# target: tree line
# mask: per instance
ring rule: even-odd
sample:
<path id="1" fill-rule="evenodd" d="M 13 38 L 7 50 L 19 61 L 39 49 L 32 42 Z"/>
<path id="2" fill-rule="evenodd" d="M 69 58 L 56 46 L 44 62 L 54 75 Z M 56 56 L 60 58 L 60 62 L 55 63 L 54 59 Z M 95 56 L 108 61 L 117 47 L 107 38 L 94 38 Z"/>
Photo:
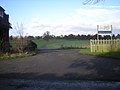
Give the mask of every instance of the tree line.
<path id="1" fill-rule="evenodd" d="M 63 39 L 72 40 L 76 39 L 80 40 L 84 40 L 97 39 L 97 34 L 93 35 L 88 34 L 90 35 L 78 35 L 80 34 L 76 35 L 72 34 L 66 35 L 54 36 L 56 35 L 51 35 L 48 33 L 47 33 L 42 36 L 26 36 L 23 38 L 32 39 L 30 40 L 37 39 L 42 39 L 46 40 L 53 39 Z M 99 39 L 111 39 L 111 36 L 110 35 L 106 35 L 102 36 L 104 35 L 99 35 Z M 113 34 L 112 37 L 114 39 L 120 39 L 120 34 L 117 35 Z M 10 36 L 10 40 L 15 39 L 13 38 L 18 38 L 16 37 Z"/>

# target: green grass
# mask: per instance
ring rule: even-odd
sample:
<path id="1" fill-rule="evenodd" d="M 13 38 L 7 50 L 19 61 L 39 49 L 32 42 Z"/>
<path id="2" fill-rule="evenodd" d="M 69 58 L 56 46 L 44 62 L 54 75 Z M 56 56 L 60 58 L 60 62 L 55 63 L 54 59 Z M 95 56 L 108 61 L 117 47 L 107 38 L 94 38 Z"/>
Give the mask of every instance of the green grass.
<path id="1" fill-rule="evenodd" d="M 7 54 L 0 56 L 0 59 L 11 59 L 20 57 L 24 57 L 33 56 L 35 54 L 33 53 L 29 54 L 19 53 L 17 54 L 8 54 L 10 55 Z"/>
<path id="2" fill-rule="evenodd" d="M 120 51 L 116 52 L 90 52 L 90 49 L 80 49 L 80 53 L 85 54 L 98 56 L 102 57 L 106 57 L 111 58 L 120 59 Z"/>
<path id="3" fill-rule="evenodd" d="M 61 48 L 61 46 L 65 46 L 70 47 L 70 46 L 75 47 L 88 46 L 89 44 L 89 40 L 72 40 L 58 39 L 51 39 L 48 41 L 42 40 L 44 39 L 38 39 L 40 40 L 35 40 L 33 41 L 37 44 L 38 48 L 51 48 L 49 49 L 57 48 Z"/>
<path id="4" fill-rule="evenodd" d="M 112 58 L 120 59 L 120 52 L 109 52 L 105 53 L 100 53 L 99 56 Z"/>
<path id="5" fill-rule="evenodd" d="M 40 40 L 35 40 L 33 41 L 37 44 L 38 48 L 47 48 L 51 49 L 55 48 L 53 49 L 57 48 L 61 48 L 61 44 L 62 45 L 65 47 L 76 47 L 89 46 L 89 40 L 72 40 L 58 39 L 51 39 L 48 41 L 42 40 L 44 39 L 38 39 Z M 120 59 L 120 52 L 109 52 L 105 53 L 97 52 L 90 52 L 90 48 L 87 48 L 83 49 L 79 49 L 80 53 L 85 54 L 99 56 L 104 57 L 115 58 Z"/>
<path id="6" fill-rule="evenodd" d="M 87 49 L 80 49 L 80 53 L 84 54 L 95 55 L 100 55 L 102 53 L 98 52 L 92 52 L 91 53 L 90 48 L 85 48 Z"/>
<path id="7" fill-rule="evenodd" d="M 84 46 L 89 46 L 89 40 L 72 40 L 58 39 L 51 39 L 48 41 L 46 41 L 42 39 L 36 39 L 34 40 L 33 40 L 37 45 L 38 48 L 45 48 L 52 49 L 61 48 L 61 46 L 68 47 L 84 47 L 82 46 L 86 47 Z M 85 54 L 87 54 L 92 55 L 105 57 L 116 58 L 120 59 L 120 52 L 110 52 L 106 53 L 94 52 L 95 53 L 90 52 L 90 48 L 85 48 L 83 49 L 79 49 L 80 51 L 80 53 Z"/>

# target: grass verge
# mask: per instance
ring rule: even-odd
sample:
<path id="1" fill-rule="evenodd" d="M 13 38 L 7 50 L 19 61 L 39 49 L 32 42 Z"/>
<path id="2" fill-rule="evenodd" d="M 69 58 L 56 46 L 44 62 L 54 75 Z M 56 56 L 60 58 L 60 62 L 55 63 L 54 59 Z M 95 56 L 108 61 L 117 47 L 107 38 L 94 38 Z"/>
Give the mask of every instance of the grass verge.
<path id="1" fill-rule="evenodd" d="M 16 53 L 14 54 L 4 54 L 0 55 L 0 59 L 11 59 L 21 57 L 26 57 L 35 55 L 35 53 L 26 54 L 24 53 Z"/>
<path id="2" fill-rule="evenodd" d="M 120 51 L 116 52 L 90 52 L 90 49 L 80 49 L 80 53 L 83 54 L 93 55 L 98 56 L 111 58 L 120 59 Z"/>

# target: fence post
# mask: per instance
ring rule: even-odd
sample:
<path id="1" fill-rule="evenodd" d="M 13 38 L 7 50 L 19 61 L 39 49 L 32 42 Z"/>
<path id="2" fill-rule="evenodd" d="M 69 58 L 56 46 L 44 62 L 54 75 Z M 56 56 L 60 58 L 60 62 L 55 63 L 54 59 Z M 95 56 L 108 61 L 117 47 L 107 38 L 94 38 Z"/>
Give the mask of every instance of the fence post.
<path id="1" fill-rule="evenodd" d="M 120 50 L 120 39 L 115 39 L 109 40 L 111 39 L 107 40 L 108 39 L 104 40 L 95 40 L 97 39 L 93 40 L 91 38 L 90 43 L 90 48 L 91 52 L 105 52 L 116 51 Z"/>
<path id="2" fill-rule="evenodd" d="M 93 51 L 93 46 L 92 41 L 94 40 L 90 39 L 90 49 L 92 53 Z"/>

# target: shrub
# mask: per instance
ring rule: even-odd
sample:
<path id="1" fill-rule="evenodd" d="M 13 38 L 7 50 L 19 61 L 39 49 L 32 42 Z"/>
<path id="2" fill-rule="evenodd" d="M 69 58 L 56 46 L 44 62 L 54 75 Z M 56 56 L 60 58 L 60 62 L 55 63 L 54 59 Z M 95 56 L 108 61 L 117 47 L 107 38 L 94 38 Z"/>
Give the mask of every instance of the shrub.
<path id="1" fill-rule="evenodd" d="M 33 52 L 36 51 L 37 47 L 37 44 L 35 43 L 31 40 L 29 40 L 24 50 L 29 52 Z"/>
<path id="2" fill-rule="evenodd" d="M 11 41 L 12 51 L 16 53 L 23 53 L 25 48 L 27 44 L 27 40 L 23 38 L 17 38 Z"/>

